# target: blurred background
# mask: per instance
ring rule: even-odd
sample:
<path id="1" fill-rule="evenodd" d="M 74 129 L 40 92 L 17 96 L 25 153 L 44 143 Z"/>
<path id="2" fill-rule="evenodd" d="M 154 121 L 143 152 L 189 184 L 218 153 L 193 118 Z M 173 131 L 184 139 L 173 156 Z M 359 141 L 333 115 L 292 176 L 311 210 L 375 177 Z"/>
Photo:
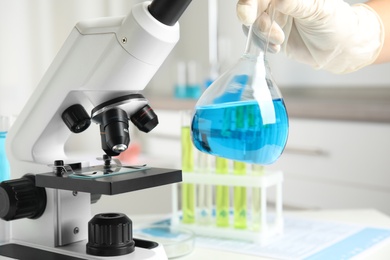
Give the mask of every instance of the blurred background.
<path id="1" fill-rule="evenodd" d="M 390 64 L 373 65 L 356 72 L 345 75 L 336 75 L 315 69 L 288 59 L 284 54 L 268 55 L 273 75 L 283 94 L 290 117 L 290 135 L 285 152 L 277 163 L 266 168 L 285 171 L 284 194 L 285 207 L 295 209 L 348 208 L 376 208 L 390 215 L 390 172 L 387 162 L 390 149 Z M 174 90 L 184 77 L 191 78 L 192 83 L 197 84 L 202 92 L 205 82 L 230 67 L 244 53 L 245 37 L 235 12 L 236 0 L 194 0 L 180 20 L 181 40 L 145 90 L 145 94 L 159 116 L 160 125 L 150 134 L 142 134 L 132 129 L 132 150 L 133 162 L 172 168 L 180 168 L 180 110 L 192 109 L 197 101 L 195 97 L 177 98 Z M 97 17 L 126 15 L 138 0 L 0 0 L 0 115 L 18 115 L 73 27 L 78 21 Z M 94 208 L 98 212 L 122 209 L 127 212 L 140 213 L 169 213 L 171 209 L 171 187 L 167 186 L 113 197 L 104 197 Z M 100 138 L 97 127 L 93 127 L 84 134 L 70 138 L 66 149 L 77 149 L 100 155 Z M 194 64 L 191 76 L 182 76 L 181 64 Z M 80 146 L 81 140 L 88 142 L 88 149 Z M 360 1 L 347 1 L 354 4 Z"/>

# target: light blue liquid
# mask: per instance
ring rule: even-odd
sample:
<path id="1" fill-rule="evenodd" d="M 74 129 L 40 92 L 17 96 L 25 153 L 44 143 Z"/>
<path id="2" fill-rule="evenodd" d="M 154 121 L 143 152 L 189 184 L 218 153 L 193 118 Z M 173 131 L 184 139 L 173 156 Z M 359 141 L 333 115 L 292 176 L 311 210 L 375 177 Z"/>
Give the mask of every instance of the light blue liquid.
<path id="1" fill-rule="evenodd" d="M 6 156 L 5 145 L 6 132 L 0 132 L 0 182 L 7 180 L 10 178 L 10 173 L 9 164 Z"/>
<path id="2" fill-rule="evenodd" d="M 279 157 L 283 151 L 287 141 L 288 133 L 288 115 L 284 103 L 282 99 L 275 99 L 267 107 L 268 111 L 261 111 L 257 101 L 244 101 L 196 107 L 195 114 L 192 123 L 192 136 L 194 145 L 201 151 L 214 155 L 230 159 L 249 163 L 266 165 L 275 162 Z M 274 110 L 270 112 L 270 107 Z"/>

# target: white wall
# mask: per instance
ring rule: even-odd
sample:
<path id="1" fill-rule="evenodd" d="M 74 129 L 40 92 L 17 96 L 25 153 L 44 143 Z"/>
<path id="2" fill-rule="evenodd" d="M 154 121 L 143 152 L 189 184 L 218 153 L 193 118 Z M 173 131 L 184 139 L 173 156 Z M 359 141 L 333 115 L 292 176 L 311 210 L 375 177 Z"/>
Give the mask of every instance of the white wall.
<path id="1" fill-rule="evenodd" d="M 27 99 L 58 51 L 71 29 L 78 21 L 95 17 L 121 15 L 127 14 L 133 4 L 142 0 L 69 0 L 65 1 L 57 0 L 0 0 L 0 114 L 18 114 Z M 193 0 L 189 7 L 180 20 L 181 28 L 181 39 L 176 48 L 145 91 L 162 96 L 171 96 L 176 78 L 176 63 L 180 60 L 195 60 L 200 64 L 202 73 L 198 78 L 202 81 L 206 78 L 209 70 L 208 61 L 208 0 Z M 288 59 L 282 54 L 270 55 L 271 68 L 276 81 L 280 87 L 336 87 L 340 86 L 363 87 L 377 86 L 390 87 L 390 64 L 372 66 L 347 75 L 335 75 L 322 71 L 316 71 L 309 67 Z M 223 70 L 239 58 L 244 49 L 245 39 L 241 26 L 236 17 L 235 9 L 237 0 L 218 0 L 218 32 L 221 45 L 221 66 Z"/>
<path id="2" fill-rule="evenodd" d="M 68 0 L 64 1 L 60 0 L 0 0 L 0 114 L 11 115 L 17 115 L 40 80 L 53 59 L 74 26 L 78 21 L 97 17 L 119 15 L 124 15 L 129 12 L 131 6 L 140 0 Z"/>
<path id="3" fill-rule="evenodd" d="M 270 64 L 272 72 L 277 83 L 281 87 L 337 87 L 341 86 L 346 87 L 390 87 L 390 63 L 382 65 L 375 65 L 368 67 L 356 72 L 344 75 L 337 75 L 322 71 L 315 70 L 308 66 L 294 61 L 287 58 L 283 53 L 275 55 L 269 55 Z M 174 51 L 172 57 L 167 61 L 165 65 L 157 74 L 151 85 L 147 90 L 155 94 L 164 95 L 171 95 L 175 81 L 175 63 L 179 60 L 186 60 L 195 59 L 203 66 L 204 78 L 207 76 L 208 66 L 208 60 L 207 7 L 207 1 L 201 0 L 193 0 L 188 10 L 181 19 L 181 40 Z M 224 44 L 226 50 L 226 45 L 230 45 L 230 51 L 222 57 L 223 62 L 222 69 L 226 69 L 226 67 L 236 61 L 244 51 L 245 39 L 241 26 L 236 17 L 235 9 L 237 0 L 218 0 L 219 10 L 218 16 L 219 24 L 218 30 L 220 39 Z M 351 3 L 363 1 L 346 1 Z"/>

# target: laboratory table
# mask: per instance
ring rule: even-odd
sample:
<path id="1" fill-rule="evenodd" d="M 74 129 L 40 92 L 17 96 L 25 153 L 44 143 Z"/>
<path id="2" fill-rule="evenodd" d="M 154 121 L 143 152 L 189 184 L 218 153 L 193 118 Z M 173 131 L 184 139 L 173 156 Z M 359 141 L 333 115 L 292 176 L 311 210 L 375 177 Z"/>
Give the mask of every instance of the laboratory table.
<path id="1" fill-rule="evenodd" d="M 350 224 L 356 224 L 375 227 L 390 228 L 390 217 L 374 209 L 358 209 L 354 210 L 328 210 L 306 211 L 290 211 L 285 213 L 299 217 L 324 221 L 333 221 L 342 222 Z M 238 259 L 243 260 L 258 260 L 269 259 L 271 258 L 266 258 L 223 251 L 213 250 L 204 248 L 200 248 L 195 246 L 194 251 L 188 255 L 177 259 L 184 260 L 215 259 L 234 260 Z M 390 241 L 386 240 L 383 245 L 371 249 L 359 256 L 355 259 L 368 260 L 386 260 L 390 259 Z"/>
<path id="2" fill-rule="evenodd" d="M 324 210 L 308 211 L 304 210 L 298 211 L 286 211 L 285 214 L 296 217 L 314 220 L 325 221 L 329 221 L 350 224 L 355 224 L 369 227 L 390 228 L 390 217 L 374 209 L 350 209 L 348 210 Z M 195 246 L 193 251 L 187 255 L 177 258 L 181 260 L 197 260 L 201 259 L 206 260 L 212 259 L 237 260 L 259 260 L 272 259 L 269 258 L 254 256 L 243 254 L 239 254 L 231 252 L 218 250 L 214 250 L 198 247 L 195 242 Z M 390 240 L 388 239 L 381 244 L 372 248 L 368 251 L 353 259 L 368 260 L 390 260 Z M 134 226 L 153 223 L 157 220 L 165 219 L 167 215 L 131 215 Z M 10 259 L 5 257 L 0 257 L 0 259 Z"/>

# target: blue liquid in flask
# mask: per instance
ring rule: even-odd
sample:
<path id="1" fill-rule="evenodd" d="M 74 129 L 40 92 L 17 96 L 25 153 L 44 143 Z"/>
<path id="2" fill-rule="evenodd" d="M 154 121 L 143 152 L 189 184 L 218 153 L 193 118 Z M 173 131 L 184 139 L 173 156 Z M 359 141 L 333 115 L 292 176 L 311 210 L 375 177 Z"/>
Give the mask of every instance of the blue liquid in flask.
<path id="1" fill-rule="evenodd" d="M 267 113 L 266 111 L 261 111 L 259 104 L 255 100 L 206 105 L 197 107 L 192 122 L 192 136 L 194 145 L 201 151 L 214 155 L 230 159 L 249 163 L 266 165 L 274 162 L 279 158 L 283 151 L 287 141 L 288 133 L 288 115 L 282 98 L 272 100 L 274 112 L 274 119 L 272 123 L 264 122 L 262 114 Z"/>

